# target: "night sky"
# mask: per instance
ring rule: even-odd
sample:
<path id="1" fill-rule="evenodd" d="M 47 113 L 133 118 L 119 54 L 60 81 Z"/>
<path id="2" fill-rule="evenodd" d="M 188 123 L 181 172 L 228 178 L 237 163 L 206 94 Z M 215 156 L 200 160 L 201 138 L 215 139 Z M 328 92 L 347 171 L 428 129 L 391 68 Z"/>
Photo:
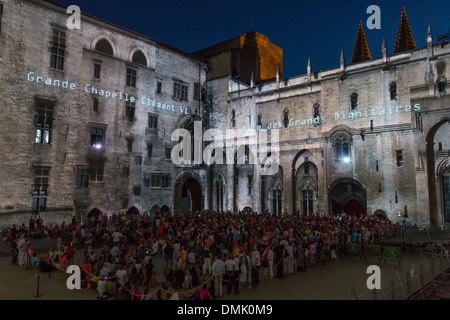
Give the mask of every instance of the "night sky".
<path id="1" fill-rule="evenodd" d="M 446 0 L 409 1 L 383 0 L 304 1 L 298 0 L 181 0 L 130 0 L 126 1 L 112 0 L 56 0 L 66 5 L 78 5 L 82 11 L 138 32 L 188 52 L 193 52 L 254 30 L 266 35 L 273 43 L 283 48 L 284 62 L 284 79 L 306 73 L 307 59 L 311 57 L 313 72 L 339 66 L 340 50 L 344 48 L 347 64 L 351 61 L 359 20 L 362 19 L 372 58 L 377 58 L 381 56 L 382 37 L 386 37 L 389 53 L 393 51 L 403 5 L 405 6 L 415 39 L 417 47 L 426 47 L 427 24 L 431 24 L 433 35 L 436 42 L 437 34 L 447 33 L 450 25 L 450 1 Z M 365 24 L 370 15 L 365 12 L 370 5 L 378 5 L 381 10 L 381 30 L 369 30 Z"/>

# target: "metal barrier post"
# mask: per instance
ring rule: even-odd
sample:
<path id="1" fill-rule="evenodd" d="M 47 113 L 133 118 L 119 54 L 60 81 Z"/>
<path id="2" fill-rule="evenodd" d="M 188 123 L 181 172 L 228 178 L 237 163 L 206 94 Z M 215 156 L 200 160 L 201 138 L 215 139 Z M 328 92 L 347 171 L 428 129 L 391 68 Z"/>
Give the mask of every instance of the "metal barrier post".
<path id="1" fill-rule="evenodd" d="M 37 277 L 37 292 L 35 297 L 39 297 L 40 296 L 39 294 L 40 280 L 40 274 L 38 274 Z"/>

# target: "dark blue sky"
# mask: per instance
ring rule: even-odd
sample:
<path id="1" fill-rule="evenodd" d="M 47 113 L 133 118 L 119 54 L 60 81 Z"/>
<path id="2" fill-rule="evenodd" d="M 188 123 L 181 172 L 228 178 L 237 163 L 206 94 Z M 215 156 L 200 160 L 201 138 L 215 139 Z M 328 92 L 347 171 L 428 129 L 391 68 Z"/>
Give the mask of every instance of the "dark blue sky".
<path id="1" fill-rule="evenodd" d="M 359 20 L 362 19 L 371 52 L 373 58 L 381 57 L 382 37 L 386 37 L 389 53 L 393 51 L 403 4 L 411 24 L 417 47 L 426 46 L 427 25 L 431 24 L 435 40 L 437 32 L 441 34 L 447 32 L 450 25 L 450 1 L 446 0 L 407 1 L 389 0 L 344 0 L 340 1 L 262 0 L 132 0 L 125 1 L 113 0 L 57 0 L 66 5 L 77 5 L 85 12 L 133 30 L 188 52 L 192 52 L 238 36 L 246 32 L 255 30 L 267 36 L 275 44 L 283 48 L 284 60 L 284 78 L 300 75 L 306 73 L 307 59 L 311 57 L 313 71 L 337 67 L 339 63 L 341 47 L 344 48 L 347 64 L 351 61 Z M 365 24 L 370 15 L 365 12 L 370 5 L 378 5 L 381 10 L 381 30 L 369 30 Z"/>

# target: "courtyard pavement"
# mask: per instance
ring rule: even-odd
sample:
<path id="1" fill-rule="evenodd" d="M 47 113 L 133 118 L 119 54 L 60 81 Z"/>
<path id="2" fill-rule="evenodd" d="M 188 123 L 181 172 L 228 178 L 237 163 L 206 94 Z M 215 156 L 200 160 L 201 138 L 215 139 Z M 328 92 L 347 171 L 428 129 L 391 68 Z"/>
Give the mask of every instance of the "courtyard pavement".
<path id="1" fill-rule="evenodd" d="M 271 279 L 264 278 L 262 270 L 260 274 L 261 285 L 256 289 L 240 288 L 240 294 L 227 294 L 224 286 L 224 296 L 219 300 L 350 300 L 350 286 L 354 289 L 357 295 L 367 292 L 366 282 L 369 276 L 366 272 L 368 265 L 378 265 L 381 270 L 381 283 L 385 283 L 396 276 L 396 270 L 401 276 L 410 271 L 409 260 L 418 265 L 420 248 L 416 253 L 405 254 L 400 265 L 398 261 L 388 260 L 379 262 L 376 258 L 361 259 L 355 256 L 345 257 L 341 260 L 333 261 L 324 265 L 318 263 L 315 268 L 311 268 L 303 272 L 297 272 L 282 279 L 275 278 Z M 52 272 L 51 277 L 46 273 L 41 275 L 39 280 L 39 297 L 37 297 L 37 276 L 40 272 L 36 270 L 26 270 L 26 268 L 11 264 L 11 256 L 5 256 L 5 243 L 1 243 L 3 255 L 0 259 L 0 300 L 91 300 L 96 299 L 97 294 L 94 289 L 69 290 L 66 286 L 66 276 L 63 272 L 57 271 Z M 157 274 L 157 282 L 163 282 L 162 269 L 162 258 L 156 256 L 153 260 Z M 52 240 L 32 241 L 37 251 L 44 250 L 45 246 L 57 244 Z M 77 262 L 81 261 L 82 250 L 77 250 Z"/>

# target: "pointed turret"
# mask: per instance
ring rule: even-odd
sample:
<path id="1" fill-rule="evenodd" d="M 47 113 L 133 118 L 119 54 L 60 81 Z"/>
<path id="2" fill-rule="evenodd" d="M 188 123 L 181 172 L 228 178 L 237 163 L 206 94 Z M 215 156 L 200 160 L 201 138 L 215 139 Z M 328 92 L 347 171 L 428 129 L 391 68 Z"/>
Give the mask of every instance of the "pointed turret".
<path id="1" fill-rule="evenodd" d="M 360 20 L 357 36 L 353 53 L 352 63 L 368 60 L 372 58 L 368 44 L 363 27 L 362 20 Z"/>
<path id="2" fill-rule="evenodd" d="M 340 67 L 341 71 L 344 71 L 345 69 L 345 60 L 344 49 L 342 46 L 341 50 L 340 61 Z"/>
<path id="3" fill-rule="evenodd" d="M 386 38 L 384 37 L 383 37 L 382 48 L 382 57 L 383 63 L 387 63 L 388 61 L 388 51 L 386 42 Z"/>
<path id="4" fill-rule="evenodd" d="M 433 38 L 431 30 L 431 28 L 430 24 L 428 24 L 427 39 L 427 46 L 428 56 L 431 57 L 434 55 L 433 44 Z"/>
<path id="5" fill-rule="evenodd" d="M 402 8 L 402 13 L 397 34 L 396 42 L 394 50 L 394 54 L 395 53 L 411 50 L 416 48 L 416 46 L 414 38 L 409 21 L 406 14 L 405 7 Z"/>

